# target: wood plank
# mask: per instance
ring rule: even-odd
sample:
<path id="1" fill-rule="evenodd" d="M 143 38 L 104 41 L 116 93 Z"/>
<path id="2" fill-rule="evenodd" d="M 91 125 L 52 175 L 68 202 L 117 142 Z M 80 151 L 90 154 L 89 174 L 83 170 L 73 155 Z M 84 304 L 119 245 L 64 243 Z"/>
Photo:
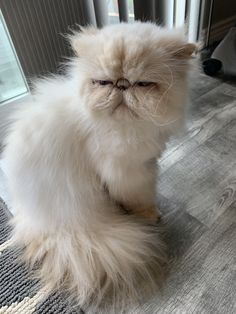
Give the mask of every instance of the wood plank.
<path id="1" fill-rule="evenodd" d="M 157 201 L 158 205 L 161 211 L 161 228 L 162 226 L 164 231 L 165 237 L 165 241 L 167 248 L 169 259 L 171 261 L 184 254 L 195 242 L 203 232 L 207 230 L 207 227 L 186 211 L 186 207 L 184 203 L 180 203 L 173 199 L 167 199 L 162 195 L 158 192 Z"/>
<path id="2" fill-rule="evenodd" d="M 186 128 L 182 130 L 179 134 L 175 134 L 174 138 L 170 142 L 167 146 L 167 150 L 165 151 L 161 160 L 161 164 L 162 168 L 166 168 L 167 164 L 171 165 L 180 157 L 193 150 L 196 145 L 191 139 L 197 135 L 199 137 L 203 136 L 203 138 L 199 144 L 203 142 L 207 137 L 211 136 L 224 125 L 229 122 L 231 118 L 236 116 L 236 90 L 235 86 L 228 83 L 224 83 L 215 85 L 217 86 L 203 95 L 199 93 L 199 97 L 193 100 L 190 104 L 187 111 Z M 197 85 L 192 90 L 194 91 L 197 89 Z M 200 139 L 194 138 L 198 141 Z M 210 84 L 206 84 L 207 87 Z M 203 81 L 207 79 L 203 79 Z M 171 158 L 167 157 L 171 156 Z"/>
<path id="3" fill-rule="evenodd" d="M 206 115 L 201 118 L 192 121 L 188 123 L 187 131 L 186 134 L 180 136 L 176 139 L 171 141 L 167 147 L 167 151 L 163 155 L 160 161 L 160 165 L 162 173 L 168 169 L 178 161 L 185 156 L 190 153 L 205 141 L 236 117 L 236 102 L 235 100 L 226 105 L 222 108 L 212 110 Z"/>
<path id="4" fill-rule="evenodd" d="M 151 314 L 180 313 L 222 314 L 223 313 L 232 314 L 236 312 L 236 253 L 236 203 L 233 203 L 227 210 L 212 226 L 211 228 L 202 234 L 202 235 L 189 250 L 173 263 L 170 276 L 164 289 L 161 294 L 157 294 L 152 300 L 136 309 L 132 309 L 130 313 L 138 314 L 145 313 Z"/>
<path id="5" fill-rule="evenodd" d="M 187 155 L 178 162 L 177 162 L 160 176 L 159 191 L 165 198 L 174 200 L 185 205 L 186 211 L 203 223 L 210 227 L 213 223 L 236 198 L 236 137 L 233 135 L 236 134 L 236 120 L 233 120 L 225 126 L 203 144 L 197 147 L 191 154 Z"/>
<path id="6" fill-rule="evenodd" d="M 190 92 L 190 96 L 192 100 L 198 99 L 201 96 L 205 94 L 211 90 L 222 84 L 222 82 L 217 78 L 210 77 L 205 75 L 197 70 L 196 71 L 192 71 L 189 81 L 190 81 L 190 85 L 189 83 L 191 89 Z"/>

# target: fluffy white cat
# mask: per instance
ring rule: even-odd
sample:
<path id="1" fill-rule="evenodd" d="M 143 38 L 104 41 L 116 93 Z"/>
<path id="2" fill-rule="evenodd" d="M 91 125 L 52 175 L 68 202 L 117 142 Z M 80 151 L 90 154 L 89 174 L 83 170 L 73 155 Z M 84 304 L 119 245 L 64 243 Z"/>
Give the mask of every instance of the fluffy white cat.
<path id="1" fill-rule="evenodd" d="M 180 123 L 186 101 L 189 61 L 196 46 L 187 42 L 183 34 L 178 30 L 168 30 L 149 23 L 133 23 L 108 26 L 100 30 L 88 28 L 74 34 L 70 39 L 76 55 L 65 77 L 58 76 L 38 82 L 31 99 L 16 115 L 7 139 L 4 155 L 6 163 L 6 170 L 13 207 L 16 213 L 13 219 L 13 242 L 25 247 L 25 257 L 31 264 L 40 261 L 40 276 L 43 283 L 53 289 L 63 284 L 74 292 L 80 306 L 98 305 L 111 293 L 112 303 L 120 306 L 140 296 L 140 282 L 145 281 L 147 286 L 154 285 L 153 271 L 160 271 L 160 265 L 164 259 L 163 246 L 154 223 L 159 215 L 155 203 L 156 160 L 161 154 L 169 137 L 176 129 Z"/>

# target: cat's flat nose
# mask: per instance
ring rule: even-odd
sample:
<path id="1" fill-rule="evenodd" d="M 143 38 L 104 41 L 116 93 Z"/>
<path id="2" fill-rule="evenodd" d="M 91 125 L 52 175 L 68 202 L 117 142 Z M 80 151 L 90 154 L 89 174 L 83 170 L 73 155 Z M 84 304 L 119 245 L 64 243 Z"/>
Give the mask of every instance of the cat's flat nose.
<path id="1" fill-rule="evenodd" d="M 121 90 L 125 90 L 129 88 L 131 85 L 130 83 L 127 79 L 121 78 L 119 79 L 118 79 L 116 83 L 116 87 Z"/>

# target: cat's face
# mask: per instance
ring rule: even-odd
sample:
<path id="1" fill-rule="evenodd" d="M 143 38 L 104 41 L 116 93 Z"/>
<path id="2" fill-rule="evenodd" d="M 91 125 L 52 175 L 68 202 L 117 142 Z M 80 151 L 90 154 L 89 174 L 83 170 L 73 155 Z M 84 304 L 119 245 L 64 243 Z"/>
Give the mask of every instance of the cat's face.
<path id="1" fill-rule="evenodd" d="M 175 30 L 166 30 L 149 23 L 136 23 L 108 26 L 101 30 L 87 29 L 73 37 L 72 44 L 78 56 L 78 69 L 82 83 L 80 87 L 80 94 L 88 112 L 98 117 L 109 117 L 116 120 L 123 119 L 135 119 L 150 120 L 159 123 L 167 122 L 183 109 L 186 93 L 186 77 L 189 60 L 196 47 L 192 44 L 188 44 L 182 34 Z"/>

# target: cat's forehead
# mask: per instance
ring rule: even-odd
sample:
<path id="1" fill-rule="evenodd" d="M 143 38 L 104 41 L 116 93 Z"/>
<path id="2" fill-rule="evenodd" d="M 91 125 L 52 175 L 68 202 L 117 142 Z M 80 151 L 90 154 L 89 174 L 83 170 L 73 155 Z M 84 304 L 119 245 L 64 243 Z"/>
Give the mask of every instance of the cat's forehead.
<path id="1" fill-rule="evenodd" d="M 168 71 L 169 65 L 173 64 L 174 60 L 178 60 L 179 64 L 184 64 L 183 60 L 189 58 L 194 50 L 195 46 L 186 44 L 186 40 L 183 33 L 178 30 L 170 30 L 158 27 L 150 23 L 139 23 L 135 22 L 134 24 L 123 24 L 108 26 L 101 30 L 93 29 L 87 29 L 73 37 L 72 45 L 76 53 L 80 58 L 81 64 L 86 65 L 86 74 L 95 79 L 118 79 L 122 77 L 132 80 L 143 79 L 151 79 L 151 75 L 160 75 L 164 71 Z"/>
<path id="2" fill-rule="evenodd" d="M 147 72 L 151 69 L 158 67 L 161 62 L 163 62 L 162 52 L 162 47 L 158 50 L 156 45 L 150 40 L 146 39 L 145 41 L 139 36 L 134 37 L 121 35 L 119 36 L 114 36 L 113 38 L 107 39 L 103 36 L 97 40 L 96 45 L 96 53 L 91 57 L 91 61 L 97 68 L 97 73 L 105 73 L 109 77 L 115 79 L 122 77 L 126 77 L 131 80 L 135 80 L 144 73 L 148 74 Z"/>
<path id="3" fill-rule="evenodd" d="M 98 52 L 97 57 L 97 64 L 103 66 L 107 66 L 114 71 L 125 71 L 132 67 L 136 67 L 141 65 L 149 55 L 149 49 L 146 47 L 138 43 L 133 41 L 128 43 L 124 38 L 119 38 L 113 40 L 105 44 L 101 43 L 102 49 Z"/>

